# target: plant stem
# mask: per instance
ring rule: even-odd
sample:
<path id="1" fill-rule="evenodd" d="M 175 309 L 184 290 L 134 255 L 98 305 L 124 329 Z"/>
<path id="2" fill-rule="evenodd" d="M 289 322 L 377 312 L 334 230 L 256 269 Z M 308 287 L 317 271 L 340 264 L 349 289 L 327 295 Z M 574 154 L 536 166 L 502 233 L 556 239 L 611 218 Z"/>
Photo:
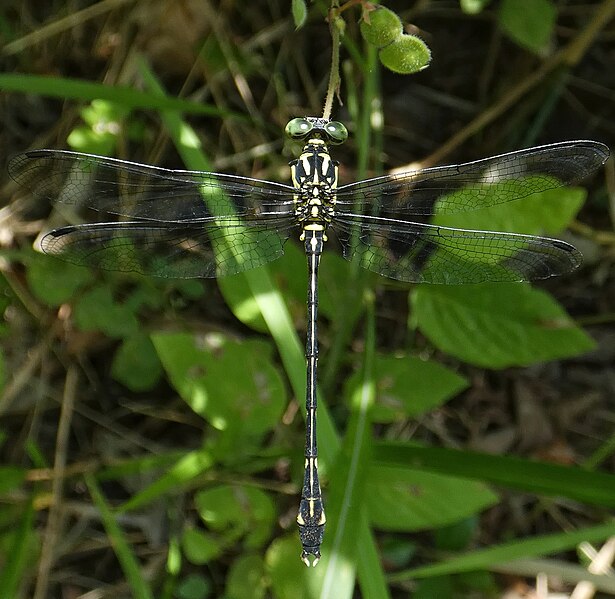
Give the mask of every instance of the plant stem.
<path id="1" fill-rule="evenodd" d="M 331 64 L 327 93 L 323 110 L 323 118 L 328 120 L 331 116 L 333 101 L 335 95 L 338 91 L 340 82 L 339 65 L 340 30 L 337 23 L 339 16 L 339 0 L 332 0 L 328 18 L 332 41 Z"/>

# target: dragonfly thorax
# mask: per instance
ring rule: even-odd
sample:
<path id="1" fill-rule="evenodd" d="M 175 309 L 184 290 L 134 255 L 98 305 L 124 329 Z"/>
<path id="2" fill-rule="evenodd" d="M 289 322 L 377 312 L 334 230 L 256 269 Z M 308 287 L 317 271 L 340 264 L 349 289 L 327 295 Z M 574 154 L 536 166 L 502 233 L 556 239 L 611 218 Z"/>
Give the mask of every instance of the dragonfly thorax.
<path id="1" fill-rule="evenodd" d="M 335 193 L 338 180 L 338 163 L 331 159 L 326 145 L 321 139 L 310 139 L 304 147 L 302 152 L 298 159 L 290 163 L 292 181 L 297 192 L 294 196 L 296 217 L 301 222 L 328 224 L 334 215 Z"/>

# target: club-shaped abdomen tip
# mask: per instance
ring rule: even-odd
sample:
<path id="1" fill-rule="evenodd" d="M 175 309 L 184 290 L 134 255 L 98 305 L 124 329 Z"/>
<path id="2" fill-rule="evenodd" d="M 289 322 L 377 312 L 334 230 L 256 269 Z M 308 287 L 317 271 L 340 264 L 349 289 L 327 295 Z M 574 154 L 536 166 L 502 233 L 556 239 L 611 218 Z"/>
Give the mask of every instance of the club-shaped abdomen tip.
<path id="1" fill-rule="evenodd" d="M 301 554 L 301 559 L 307 567 L 315 567 L 320 560 L 321 556 L 320 552 L 315 548 L 311 548 L 308 550 L 304 549 Z M 314 556 L 311 562 L 310 560 L 310 556 Z"/>

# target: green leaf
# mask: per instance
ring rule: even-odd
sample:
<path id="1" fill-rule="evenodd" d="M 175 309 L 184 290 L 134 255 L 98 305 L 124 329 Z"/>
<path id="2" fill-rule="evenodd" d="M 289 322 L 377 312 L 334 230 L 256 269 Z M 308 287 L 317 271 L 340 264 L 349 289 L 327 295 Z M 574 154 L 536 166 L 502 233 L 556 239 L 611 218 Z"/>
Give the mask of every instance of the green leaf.
<path id="1" fill-rule="evenodd" d="M 413 318 L 422 332 L 440 349 L 469 363 L 485 367 L 500 368 L 574 356 L 592 350 L 594 343 L 588 335 L 574 324 L 564 310 L 546 293 L 524 284 L 502 284 L 493 285 L 443 286 L 419 286 L 411 297 Z"/>
<path id="2" fill-rule="evenodd" d="M 309 572 L 299 558 L 301 550 L 297 534 L 293 534 L 276 538 L 268 548 L 265 559 L 266 566 L 271 582 L 273 592 L 276 599 L 305 599 L 307 595 L 305 589 L 305 581 Z"/>
<path id="3" fill-rule="evenodd" d="M 48 306 L 56 307 L 75 298 L 76 292 L 94 279 L 92 273 L 86 268 L 68 263 L 37 253 L 30 262 L 26 274 L 29 286 L 36 297 Z"/>
<path id="4" fill-rule="evenodd" d="M 222 553 L 221 543 L 213 535 L 191 528 L 187 528 L 183 532 L 181 540 L 182 548 L 187 560 L 196 565 L 203 565 L 216 558 Z"/>
<path id="5" fill-rule="evenodd" d="M 192 573 L 185 577 L 178 586 L 176 591 L 178 599 L 205 599 L 211 595 L 211 585 L 207 579 L 202 574 Z"/>
<path id="6" fill-rule="evenodd" d="M 558 187 L 534 194 L 512 202 L 472 211 L 437 215 L 434 219 L 434 224 L 457 228 L 512 232 L 528 234 L 558 234 L 572 221 L 584 203 L 586 196 L 586 190 L 578 187 Z M 527 188 L 532 186 L 532 180 L 539 177 L 527 177 L 517 180 L 508 180 L 499 184 L 491 183 L 489 187 L 495 194 L 500 186 L 507 194 L 514 195 L 516 187 L 520 196 L 525 195 Z M 472 191 L 472 186 L 466 186 L 461 193 L 465 195 Z M 454 200 L 456 193 L 444 197 L 441 201 Z M 544 183 L 545 175 L 538 178 Z M 555 179 L 553 185 L 558 186 Z"/>
<path id="7" fill-rule="evenodd" d="M 162 374 L 162 366 L 155 349 L 148 335 L 142 332 L 138 332 L 123 340 L 122 344 L 114 355 L 111 371 L 113 378 L 132 390 L 137 392 L 152 389 L 158 382 Z"/>
<path id="8" fill-rule="evenodd" d="M 122 133 L 123 121 L 129 115 L 129 110 L 124 106 L 105 100 L 96 99 L 81 110 L 81 116 L 87 125 L 74 128 L 68 136 L 67 141 L 71 148 L 77 151 L 108 156 L 114 152 L 118 137 Z"/>
<path id="9" fill-rule="evenodd" d="M 552 38 L 557 16 L 556 8 L 551 0 L 502 0 L 498 15 L 499 24 L 509 37 L 519 45 L 537 54 L 541 54 L 545 52 Z"/>
<path id="10" fill-rule="evenodd" d="M 374 372 L 376 380 L 376 403 L 372 409 L 371 416 L 373 421 L 384 423 L 393 422 L 401 418 L 416 417 L 442 404 L 468 386 L 466 379 L 438 363 L 410 356 L 406 357 L 388 355 L 376 357 Z M 355 373 L 347 379 L 345 396 L 352 394 L 359 384 L 359 373 Z"/>
<path id="11" fill-rule="evenodd" d="M 119 338 L 127 337 L 136 333 L 138 329 L 138 321 L 130 306 L 115 301 L 108 286 L 97 286 L 81 296 L 75 307 L 75 320 L 80 329 L 84 331 L 100 331 L 111 337 Z"/>
<path id="12" fill-rule="evenodd" d="M 244 555 L 233 562 L 226 579 L 226 597 L 229 599 L 244 599 L 248 597 L 255 599 L 262 599 L 266 593 L 266 584 L 263 559 L 258 555 Z"/>
<path id="13" fill-rule="evenodd" d="M 227 304 L 230 308 L 235 316 L 242 322 L 256 331 L 265 333 L 267 331 L 267 327 L 253 295 L 247 286 L 244 278 L 237 276 L 231 276 L 218 279 L 217 284 Z"/>
<path id="14" fill-rule="evenodd" d="M 271 348 L 269 344 L 258 340 L 238 342 L 214 333 L 202 336 L 180 333 L 160 333 L 152 336 L 153 343 L 172 384 L 194 411 L 204 417 L 217 429 L 226 433 L 228 451 L 246 450 L 251 446 L 246 440 L 258 441 L 264 433 L 272 429 L 279 421 L 286 404 L 286 390 L 277 370 L 271 362 Z M 230 447 L 232 440 L 242 438 L 238 447 Z"/>
<path id="15" fill-rule="evenodd" d="M 378 465 L 370 465 L 366 489 L 366 494 L 371 522 L 378 528 L 391 531 L 404 531 L 409 532 L 440 527 L 459 521 L 497 503 L 499 498 L 483 484 L 464 479 L 407 468 Z"/>
<path id="16" fill-rule="evenodd" d="M 300 29 L 305 23 L 307 16 L 307 7 L 304 0 L 292 0 L 292 13 L 294 22 L 296 29 Z"/>
<path id="17" fill-rule="evenodd" d="M 195 498 L 195 505 L 202 519 L 210 529 L 224 535 L 226 542 L 230 544 L 240 538 L 245 536 L 245 545 L 249 548 L 259 548 L 270 536 L 275 522 L 276 512 L 272 501 L 268 494 L 254 487 L 234 485 L 221 485 L 210 489 L 200 491 Z"/>

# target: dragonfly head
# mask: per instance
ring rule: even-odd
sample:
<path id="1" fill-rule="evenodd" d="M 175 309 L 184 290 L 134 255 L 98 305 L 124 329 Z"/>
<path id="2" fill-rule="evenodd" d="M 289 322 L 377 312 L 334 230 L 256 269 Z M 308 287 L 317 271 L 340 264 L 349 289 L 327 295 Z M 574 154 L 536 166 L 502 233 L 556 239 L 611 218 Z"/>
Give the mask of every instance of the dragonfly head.
<path id="1" fill-rule="evenodd" d="M 318 139 L 334 145 L 343 143 L 348 138 L 348 132 L 345 126 L 341 122 L 315 117 L 303 117 L 292 119 L 286 126 L 285 130 L 288 137 L 293 140 L 300 141 Z"/>

